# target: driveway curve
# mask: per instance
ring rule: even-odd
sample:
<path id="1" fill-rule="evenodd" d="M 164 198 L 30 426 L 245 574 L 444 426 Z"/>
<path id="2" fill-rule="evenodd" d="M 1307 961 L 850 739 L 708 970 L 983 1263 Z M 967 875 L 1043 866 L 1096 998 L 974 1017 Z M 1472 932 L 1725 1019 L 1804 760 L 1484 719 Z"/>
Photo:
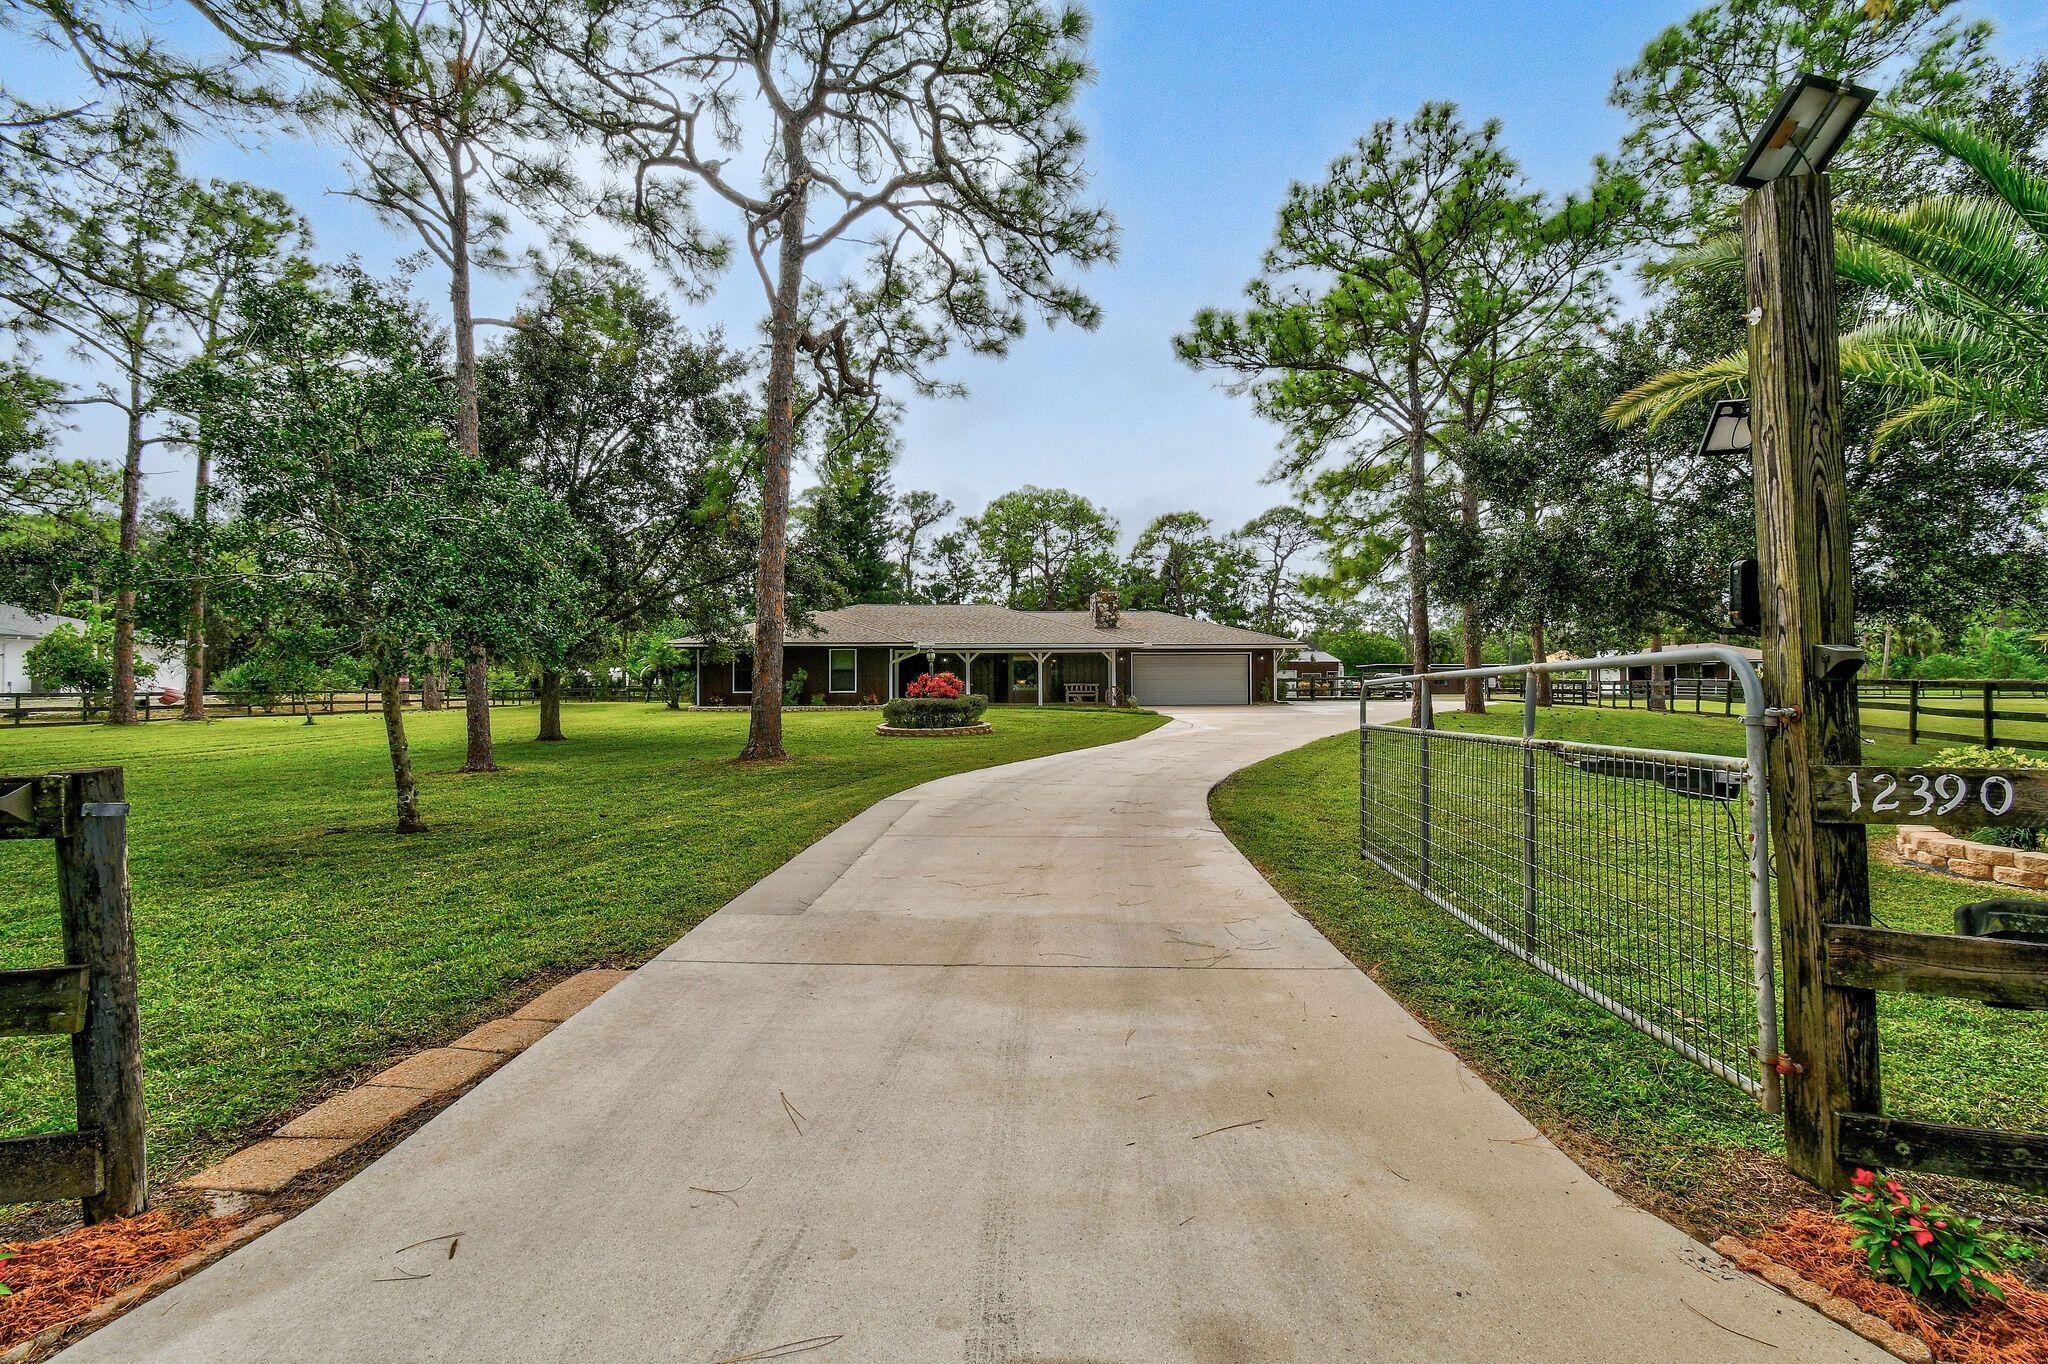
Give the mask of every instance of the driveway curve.
<path id="1" fill-rule="evenodd" d="M 1190 710 L 1141 739 L 943 779 L 875 806 L 748 891 L 318 1205 L 67 1352 L 66 1361 L 717 1361 L 758 1360 L 1084 1364 L 1538 1361 L 1881 1361 L 1890 1357 L 1750 1279 L 1584 1175 L 1281 900 L 1208 819 L 1207 791 L 1233 769 L 1356 723 L 1354 707 Z"/>

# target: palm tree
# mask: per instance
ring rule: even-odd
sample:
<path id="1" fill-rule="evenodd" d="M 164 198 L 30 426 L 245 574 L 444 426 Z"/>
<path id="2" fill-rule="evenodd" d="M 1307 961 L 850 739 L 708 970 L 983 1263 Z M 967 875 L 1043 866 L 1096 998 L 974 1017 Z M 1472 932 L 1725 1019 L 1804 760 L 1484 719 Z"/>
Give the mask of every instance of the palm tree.
<path id="1" fill-rule="evenodd" d="M 1906 431 L 1937 433 L 1976 419 L 2048 430 L 2048 178 L 2029 169 L 2007 150 L 1964 126 L 1922 117 L 1890 113 L 1881 116 L 1966 167 L 1989 193 L 1931 196 L 1896 211 L 1846 203 L 1836 211 L 1836 269 L 1841 277 L 1863 286 L 1883 305 L 1882 316 L 1842 338 L 1841 357 L 1844 378 L 1880 388 L 1892 401 L 1874 436 L 1877 446 Z M 1654 425 L 1697 400 L 1747 381 L 1748 357 L 1739 351 L 1708 362 L 1667 372 L 1621 396 L 1606 411 L 1621 426 L 1646 419 Z M 1732 234 L 1703 242 L 1659 266 L 1660 273 L 1743 269 L 1741 241 Z"/>

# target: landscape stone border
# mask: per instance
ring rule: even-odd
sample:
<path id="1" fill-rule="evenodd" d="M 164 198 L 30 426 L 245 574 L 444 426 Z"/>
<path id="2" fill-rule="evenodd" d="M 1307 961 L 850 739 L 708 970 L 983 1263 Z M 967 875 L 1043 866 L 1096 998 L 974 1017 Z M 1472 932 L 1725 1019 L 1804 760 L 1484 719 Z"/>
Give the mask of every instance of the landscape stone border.
<path id="1" fill-rule="evenodd" d="M 1714 1242 L 1712 1248 L 1738 1266 L 1902 1360 L 1915 1364 L 1933 1364 L 1933 1353 L 1922 1339 L 1898 1330 L 1888 1322 L 1865 1311 L 1760 1252 L 1733 1236 L 1724 1236 Z"/>
<path id="2" fill-rule="evenodd" d="M 486 1022 L 448 1045 L 418 1052 L 291 1120 L 269 1136 L 181 1182 L 178 1187 L 211 1195 L 270 1197 L 429 1104 L 446 1099 L 471 1087 L 631 973 L 623 970 L 588 970 L 564 980 L 505 1017 Z"/>
<path id="3" fill-rule="evenodd" d="M 175 1186 L 202 1195 L 220 1216 L 243 1214 L 284 1193 L 291 1185 L 377 1137 L 422 1107 L 453 1098 L 526 1049 L 633 972 L 619 969 L 592 969 L 559 982 L 508 1015 L 485 1023 L 447 1045 L 418 1052 L 354 1087 L 323 1101 L 262 1139 Z M 0 1353 L 0 1364 L 39 1359 L 175 1284 L 285 1220 L 281 1212 L 253 1217 L 215 1241 L 106 1298 L 87 1312 Z"/>
<path id="4" fill-rule="evenodd" d="M 919 738 L 975 736 L 992 733 L 992 725 L 984 721 L 972 725 L 930 728 L 899 727 L 883 724 L 876 727 L 876 734 L 888 737 L 915 737 Z"/>
<path id="5" fill-rule="evenodd" d="M 2028 851 L 1987 844 L 1949 835 L 1932 826 L 1904 825 L 1897 830 L 1896 848 L 1899 859 L 1909 865 L 1967 879 L 2027 890 L 2048 890 L 2048 851 Z"/>

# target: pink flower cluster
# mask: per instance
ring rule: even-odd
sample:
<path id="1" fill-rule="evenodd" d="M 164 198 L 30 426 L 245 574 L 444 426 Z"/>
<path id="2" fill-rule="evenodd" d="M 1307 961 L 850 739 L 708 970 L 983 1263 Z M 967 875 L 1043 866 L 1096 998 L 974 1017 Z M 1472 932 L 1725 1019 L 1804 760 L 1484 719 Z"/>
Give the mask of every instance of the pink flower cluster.
<path id="1" fill-rule="evenodd" d="M 906 690 L 907 697 L 951 700 L 960 698 L 965 693 L 965 686 L 958 676 L 948 671 L 935 674 L 922 674 L 909 684 Z"/>

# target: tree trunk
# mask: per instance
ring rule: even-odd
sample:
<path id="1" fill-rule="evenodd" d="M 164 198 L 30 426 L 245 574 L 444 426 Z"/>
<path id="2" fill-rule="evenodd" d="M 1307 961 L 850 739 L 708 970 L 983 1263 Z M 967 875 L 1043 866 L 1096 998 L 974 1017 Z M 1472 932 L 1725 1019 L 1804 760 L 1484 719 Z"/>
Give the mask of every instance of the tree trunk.
<path id="1" fill-rule="evenodd" d="M 121 583 L 115 599 L 113 692 L 108 722 L 117 725 L 136 724 L 136 638 L 135 621 L 136 593 L 131 583 L 139 541 L 142 438 L 142 354 L 138 350 L 130 353 L 129 392 L 119 534 Z"/>
<path id="2" fill-rule="evenodd" d="M 1891 676 L 1891 664 L 1894 640 L 1894 630 L 1892 624 L 1888 623 L 1884 626 L 1881 656 L 1881 662 L 1879 676 L 1888 680 Z"/>
<path id="3" fill-rule="evenodd" d="M 680 710 L 680 670 L 673 668 L 668 668 L 661 671 L 661 678 L 666 708 L 673 710 Z"/>
<path id="4" fill-rule="evenodd" d="M 467 752 L 463 771 L 470 773 L 498 771 L 494 758 L 489 698 L 488 651 L 482 643 L 471 643 L 465 654 L 465 724 L 467 739 Z"/>
<path id="5" fill-rule="evenodd" d="M 1649 669 L 1649 680 L 1647 688 L 1647 710 L 1661 712 L 1667 709 L 1664 691 L 1664 668 L 1653 664 Z M 1651 633 L 1649 651 L 1653 653 L 1661 652 L 1663 648 L 1663 637 L 1660 629 Z"/>
<path id="6" fill-rule="evenodd" d="M 386 672 L 380 676 L 381 705 L 395 785 L 397 816 L 396 832 L 403 834 L 422 832 L 424 828 L 419 812 L 418 790 L 413 771 L 403 717 L 404 690 L 401 680 L 395 673 Z"/>
<path id="7" fill-rule="evenodd" d="M 208 445 L 202 440 L 196 452 L 193 519 L 198 538 L 194 551 L 185 657 L 186 667 L 185 693 L 180 719 L 200 722 L 206 719 L 205 697 L 208 681 L 208 663 L 205 633 L 206 620 L 205 537 L 209 522 L 211 482 L 211 453 Z"/>
<path id="8" fill-rule="evenodd" d="M 767 387 L 767 417 L 762 490 L 762 542 L 756 581 L 754 676 L 748 740 L 740 756 L 742 760 L 781 760 L 787 756 L 783 743 L 783 649 L 785 629 L 785 587 L 791 451 L 794 439 L 794 382 L 804 255 L 803 239 L 808 179 L 799 171 L 780 219 L 777 295 L 770 324 L 771 356 Z M 790 146 L 791 164 L 801 164 L 801 146 Z"/>
<path id="9" fill-rule="evenodd" d="M 1546 623 L 1540 616 L 1531 622 L 1529 633 L 1532 663 L 1541 664 L 1548 661 Z M 1536 703 L 1539 707 L 1547 707 L 1552 705 L 1551 673 L 1531 673 L 1534 680 Z"/>
<path id="10" fill-rule="evenodd" d="M 538 690 L 539 718 L 538 741 L 561 741 L 565 738 L 561 725 L 561 673 L 555 670 L 543 669 L 540 675 Z"/>
<path id="11" fill-rule="evenodd" d="M 459 449 L 466 458 L 481 462 L 478 412 L 475 325 L 471 291 L 471 263 L 469 251 L 469 205 L 464 168 L 467 145 L 459 140 L 450 144 L 450 294 L 455 350 L 456 426 Z M 489 698 L 487 649 L 479 642 L 470 642 L 465 657 L 465 677 L 467 753 L 463 771 L 473 773 L 495 771 Z"/>
<path id="12" fill-rule="evenodd" d="M 1482 665 L 1482 645 L 1480 621 L 1476 609 L 1467 603 L 1461 609 L 1463 668 L 1474 669 Z M 1468 480 L 1461 479 L 1460 494 L 1460 517 L 1463 528 L 1476 540 L 1480 520 L 1478 492 Z M 1485 713 L 1485 684 L 1483 678 L 1467 677 L 1463 683 L 1463 708 L 1466 713 L 1481 714 Z"/>
<path id="13" fill-rule="evenodd" d="M 422 711 L 437 712 L 446 708 L 446 688 L 449 677 L 445 661 L 444 646 L 437 643 L 428 646 L 424 660 L 420 691 Z"/>
<path id="14" fill-rule="evenodd" d="M 1409 432 L 1408 503 L 1408 536 L 1407 563 L 1409 578 L 1409 624 L 1412 670 L 1419 674 L 1427 672 L 1430 661 L 1430 626 L 1427 585 L 1427 555 L 1423 511 L 1426 494 L 1426 432 L 1418 421 Z M 1411 723 L 1421 724 L 1423 701 L 1424 681 L 1412 687 Z"/>

